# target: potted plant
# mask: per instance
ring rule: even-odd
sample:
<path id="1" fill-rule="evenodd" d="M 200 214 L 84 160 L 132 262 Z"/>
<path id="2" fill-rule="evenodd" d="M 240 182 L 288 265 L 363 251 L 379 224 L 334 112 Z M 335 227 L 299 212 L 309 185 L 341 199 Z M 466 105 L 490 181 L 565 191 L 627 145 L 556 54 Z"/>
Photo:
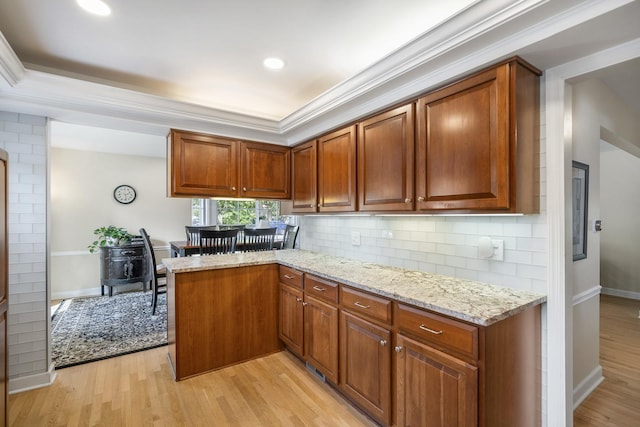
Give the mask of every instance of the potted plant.
<path id="1" fill-rule="evenodd" d="M 110 225 L 109 226 L 96 228 L 92 233 L 98 238 L 92 244 L 88 246 L 90 252 L 93 253 L 101 247 L 108 246 L 116 246 L 123 245 L 131 241 L 131 238 L 136 237 L 123 228 Z"/>

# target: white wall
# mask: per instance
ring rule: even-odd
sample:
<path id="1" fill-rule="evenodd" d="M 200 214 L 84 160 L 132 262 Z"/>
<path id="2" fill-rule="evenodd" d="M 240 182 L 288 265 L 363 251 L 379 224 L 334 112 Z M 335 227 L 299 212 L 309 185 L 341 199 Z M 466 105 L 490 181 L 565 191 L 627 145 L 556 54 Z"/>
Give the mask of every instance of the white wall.
<path id="1" fill-rule="evenodd" d="M 104 225 L 113 225 L 126 228 L 131 234 L 138 234 L 139 228 L 144 227 L 150 235 L 155 248 L 157 261 L 168 256 L 168 242 L 174 240 L 184 240 L 184 225 L 191 224 L 190 199 L 166 197 L 166 158 L 132 155 L 126 155 L 58 148 L 51 148 L 51 290 L 53 299 L 95 294 L 99 294 L 99 253 L 90 254 L 86 246 L 96 239 L 92 230 Z M 129 184 L 135 188 L 137 195 L 136 200 L 127 206 L 114 201 L 113 190 L 118 184 Z"/>
<path id="2" fill-rule="evenodd" d="M 604 229 L 601 235 L 601 284 L 603 288 L 603 292 L 640 299 L 640 231 L 640 165 L 640 159 L 620 149 L 609 149 L 601 152 L 601 213 Z"/>
<path id="3" fill-rule="evenodd" d="M 607 138 L 622 142 L 630 147 L 640 147 L 640 121 L 635 114 L 598 80 L 594 79 L 574 81 L 572 106 L 573 122 L 573 159 L 589 165 L 589 197 L 588 212 L 589 226 L 594 219 L 602 219 L 601 206 L 602 193 L 600 185 L 602 174 L 600 162 L 600 139 Z M 604 233 L 608 233 L 605 224 L 603 233 L 587 231 L 587 258 L 573 262 L 573 350 L 574 358 L 573 362 L 574 393 L 576 406 L 603 379 L 599 360 L 599 294 L 601 283 L 600 267 L 601 255 L 601 238 Z"/>
<path id="4" fill-rule="evenodd" d="M 27 387 L 31 384 L 41 384 L 50 381 L 49 357 L 47 353 L 49 310 L 46 281 L 47 249 L 46 245 L 47 159 L 46 118 L 0 111 L 0 147 L 8 152 L 8 206 L 9 284 L 8 335 L 10 389 L 14 390 L 15 378 L 23 378 L 22 384 L 17 388 Z"/>

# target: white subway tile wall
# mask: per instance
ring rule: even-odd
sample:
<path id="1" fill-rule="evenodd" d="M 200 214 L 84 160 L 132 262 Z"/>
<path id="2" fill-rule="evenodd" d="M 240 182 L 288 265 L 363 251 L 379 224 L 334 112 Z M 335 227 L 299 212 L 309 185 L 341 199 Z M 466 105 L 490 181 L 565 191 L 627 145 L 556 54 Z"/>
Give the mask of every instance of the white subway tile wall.
<path id="1" fill-rule="evenodd" d="M 546 240 L 544 236 L 546 214 L 521 216 L 464 216 L 307 216 L 301 217 L 300 242 L 301 248 L 359 260 L 464 278 L 515 288 L 546 293 Z M 504 261 L 498 261 L 481 258 L 478 254 L 478 243 L 481 236 L 504 241 Z M 350 233 L 355 231 L 360 233 L 361 241 L 359 246 L 352 245 Z"/>
<path id="2" fill-rule="evenodd" d="M 47 349 L 48 335 L 47 320 L 49 303 L 47 299 L 46 272 L 46 249 L 47 163 L 46 118 L 9 112 L 0 112 L 0 147 L 8 152 L 8 228 L 9 260 L 9 309 L 8 314 L 9 376 L 11 378 L 46 372 L 48 368 L 47 363 Z"/>

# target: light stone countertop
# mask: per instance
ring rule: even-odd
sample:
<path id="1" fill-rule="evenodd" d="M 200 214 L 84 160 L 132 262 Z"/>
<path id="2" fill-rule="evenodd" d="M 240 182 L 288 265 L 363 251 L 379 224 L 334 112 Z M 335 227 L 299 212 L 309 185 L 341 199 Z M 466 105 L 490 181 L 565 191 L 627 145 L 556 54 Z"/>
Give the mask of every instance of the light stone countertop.
<path id="1" fill-rule="evenodd" d="M 275 251 L 244 253 L 221 255 L 168 258 L 162 260 L 168 271 L 176 274 L 193 271 L 227 268 L 276 263 L 290 267 L 366 291 L 482 326 L 488 326 L 546 301 L 546 295 L 468 280 L 370 263 L 303 250 L 280 250 Z"/>

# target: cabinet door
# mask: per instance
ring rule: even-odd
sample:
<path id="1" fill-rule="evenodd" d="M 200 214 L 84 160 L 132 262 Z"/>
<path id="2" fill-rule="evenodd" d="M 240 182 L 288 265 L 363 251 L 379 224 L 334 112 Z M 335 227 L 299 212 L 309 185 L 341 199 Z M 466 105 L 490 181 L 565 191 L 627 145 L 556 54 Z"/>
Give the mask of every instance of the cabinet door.
<path id="1" fill-rule="evenodd" d="M 317 208 L 317 144 L 315 140 L 298 146 L 292 149 L 292 212 L 297 213 L 316 212 Z"/>
<path id="2" fill-rule="evenodd" d="M 279 337 L 287 346 L 290 350 L 300 356 L 303 356 L 303 303 L 303 291 L 280 283 L 279 330 Z"/>
<path id="3" fill-rule="evenodd" d="M 242 141 L 241 146 L 241 190 L 240 197 L 290 199 L 290 188 L 291 148 L 277 145 Z"/>
<path id="4" fill-rule="evenodd" d="M 398 333 L 396 351 L 397 355 L 396 368 L 397 416 L 397 426 L 438 426 L 445 427 L 452 426 L 465 427 L 478 426 L 478 390 L 477 367 L 399 334 Z"/>
<path id="5" fill-rule="evenodd" d="M 237 145 L 239 141 L 208 135 L 172 130 L 169 136 L 168 163 L 169 196 L 192 196 L 205 197 L 210 196 L 233 197 L 238 195 Z"/>
<path id="6" fill-rule="evenodd" d="M 338 383 L 338 365 L 339 361 L 338 346 L 338 309 L 334 306 L 324 303 L 317 299 L 305 294 L 304 317 L 304 349 L 305 359 L 323 373 L 327 379 L 336 384 Z"/>
<path id="7" fill-rule="evenodd" d="M 341 339 L 341 357 L 340 382 L 344 392 L 359 404 L 367 412 L 379 421 L 386 425 L 390 424 L 390 411 L 391 403 L 390 394 L 391 372 L 391 334 L 389 330 L 375 325 L 342 310 L 340 331 Z"/>
<path id="8" fill-rule="evenodd" d="M 510 168 L 508 108 L 509 90 L 508 63 L 429 94 L 418 100 L 417 109 L 418 123 L 417 164 L 417 210 L 509 209 L 510 205 Z"/>
<path id="9" fill-rule="evenodd" d="M 378 115 L 360 123 L 357 128 L 358 188 L 359 201 L 358 210 L 367 211 L 391 210 L 396 211 L 411 211 L 415 208 L 413 203 L 414 193 L 414 120 L 413 105 L 410 104 Z"/>
<path id="10" fill-rule="evenodd" d="M 318 190 L 319 212 L 333 212 L 356 211 L 356 130 L 355 125 L 331 133 L 318 139 Z"/>

